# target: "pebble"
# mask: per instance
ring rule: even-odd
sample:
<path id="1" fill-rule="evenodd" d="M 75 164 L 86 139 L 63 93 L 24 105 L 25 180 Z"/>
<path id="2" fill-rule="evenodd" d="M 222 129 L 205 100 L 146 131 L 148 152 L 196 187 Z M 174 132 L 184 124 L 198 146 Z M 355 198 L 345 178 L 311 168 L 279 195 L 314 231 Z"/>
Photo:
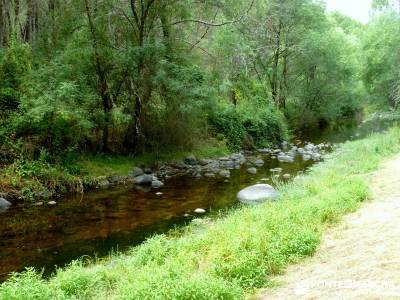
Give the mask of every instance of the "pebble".
<path id="1" fill-rule="evenodd" d="M 205 209 L 201 208 L 196 208 L 194 211 L 195 213 L 199 214 L 203 214 L 207 211 Z"/>

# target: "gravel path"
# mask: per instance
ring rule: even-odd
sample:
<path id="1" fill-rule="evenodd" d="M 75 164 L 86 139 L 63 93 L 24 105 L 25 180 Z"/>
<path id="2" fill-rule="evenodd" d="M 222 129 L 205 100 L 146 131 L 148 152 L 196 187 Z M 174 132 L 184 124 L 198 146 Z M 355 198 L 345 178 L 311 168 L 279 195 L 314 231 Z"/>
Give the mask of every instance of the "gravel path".
<path id="1" fill-rule="evenodd" d="M 330 229 L 325 235 L 320 248 L 315 255 L 302 263 L 289 267 L 284 275 L 274 278 L 278 283 L 278 287 L 263 291 L 256 299 L 362 299 L 400 299 L 400 155 L 398 157 L 386 163 L 382 169 L 372 175 L 370 179 L 372 192 L 372 199 L 364 203 L 357 212 L 347 215 L 339 227 Z"/>

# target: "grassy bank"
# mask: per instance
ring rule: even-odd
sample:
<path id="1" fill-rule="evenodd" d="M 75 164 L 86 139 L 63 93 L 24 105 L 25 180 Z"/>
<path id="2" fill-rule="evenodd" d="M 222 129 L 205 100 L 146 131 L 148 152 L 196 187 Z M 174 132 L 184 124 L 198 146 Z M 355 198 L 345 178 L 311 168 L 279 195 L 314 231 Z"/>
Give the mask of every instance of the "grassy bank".
<path id="1" fill-rule="evenodd" d="M 225 155 L 229 152 L 224 143 L 218 143 L 212 139 L 191 150 L 183 150 L 175 149 L 158 153 L 150 153 L 138 155 L 123 156 L 111 155 L 82 156 L 59 163 L 51 162 L 44 157 L 34 161 L 22 159 L 0 169 L 0 196 L 11 199 L 32 200 L 43 198 L 48 198 L 70 192 L 83 192 L 85 187 L 90 188 L 96 186 L 99 179 L 105 176 L 110 176 L 114 175 L 125 176 L 136 166 L 152 166 L 164 162 L 169 162 L 182 159 L 189 155 L 194 155 L 198 158 L 212 158 Z"/>
<path id="2" fill-rule="evenodd" d="M 310 172 L 296 178 L 293 182 L 281 187 L 281 201 L 250 207 L 243 207 L 232 212 L 208 225 L 190 226 L 167 235 L 158 235 L 139 246 L 124 254 L 112 255 L 108 259 L 87 265 L 78 261 L 46 281 L 32 270 L 16 275 L 0 287 L 0 299 L 214 299 L 241 299 L 255 288 L 268 285 L 270 275 L 279 273 L 287 265 L 314 253 L 320 241 L 321 234 L 327 226 L 338 221 L 343 214 L 353 211 L 367 198 L 369 193 L 367 181 L 368 173 L 377 169 L 383 160 L 400 151 L 400 128 L 395 128 L 384 134 L 374 135 L 364 140 L 348 143 L 332 154 L 332 158 L 312 168 Z"/>

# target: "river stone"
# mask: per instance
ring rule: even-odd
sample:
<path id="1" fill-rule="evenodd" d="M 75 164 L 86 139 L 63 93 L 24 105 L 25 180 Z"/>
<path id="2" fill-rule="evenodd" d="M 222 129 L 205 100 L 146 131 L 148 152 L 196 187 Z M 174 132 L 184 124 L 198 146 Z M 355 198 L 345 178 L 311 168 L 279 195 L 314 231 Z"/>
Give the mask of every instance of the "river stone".
<path id="1" fill-rule="evenodd" d="M 278 168 L 280 167 L 276 168 L 270 169 L 270 172 L 275 173 L 281 173 L 282 172 L 282 168 Z"/>
<path id="2" fill-rule="evenodd" d="M 194 211 L 195 213 L 199 214 L 203 214 L 207 211 L 205 209 L 201 208 L 196 208 Z"/>
<path id="3" fill-rule="evenodd" d="M 187 164 L 184 163 L 186 162 L 180 161 L 176 162 L 173 164 L 173 168 L 174 167 L 178 169 L 186 169 L 188 167 Z"/>
<path id="4" fill-rule="evenodd" d="M 135 167 L 130 173 L 131 176 L 134 177 L 140 176 L 144 174 L 144 172 L 141 168 L 137 167 Z"/>
<path id="5" fill-rule="evenodd" d="M 261 154 L 269 154 L 270 152 L 270 150 L 266 148 L 262 149 L 258 149 L 258 152 Z"/>
<path id="6" fill-rule="evenodd" d="M 313 151 L 315 147 L 314 145 L 310 143 L 311 144 L 308 144 L 303 148 L 308 151 Z"/>
<path id="7" fill-rule="evenodd" d="M 284 174 L 282 177 L 285 179 L 288 179 L 292 176 L 289 174 Z"/>
<path id="8" fill-rule="evenodd" d="M 244 189 L 240 191 L 237 195 L 238 200 L 243 203 L 252 204 L 260 203 L 269 200 L 275 200 L 279 197 L 279 193 L 271 186 L 267 184 L 257 184 L 252 186 L 251 186 Z"/>
<path id="9" fill-rule="evenodd" d="M 152 174 L 152 169 L 150 167 L 146 167 L 144 170 L 144 173 L 147 174 Z"/>
<path id="10" fill-rule="evenodd" d="M 258 167 L 262 167 L 264 165 L 264 161 L 261 159 L 257 159 L 254 163 L 254 165 Z"/>
<path id="11" fill-rule="evenodd" d="M 205 173 L 204 176 L 208 178 L 216 177 L 215 176 L 215 174 L 213 173 Z"/>
<path id="12" fill-rule="evenodd" d="M 252 168 L 248 168 L 247 171 L 249 173 L 255 175 L 257 173 L 257 169 L 254 167 L 250 167 Z"/>
<path id="13" fill-rule="evenodd" d="M 205 166 L 214 162 L 213 160 L 209 159 L 202 159 L 198 162 L 201 166 Z"/>
<path id="14" fill-rule="evenodd" d="M 164 183 L 159 180 L 153 180 L 151 183 L 152 188 L 160 188 L 164 186 Z"/>
<path id="15" fill-rule="evenodd" d="M 1 197 L 0 198 L 0 210 L 3 210 L 8 209 L 11 205 L 11 203 L 7 200 Z"/>
<path id="16" fill-rule="evenodd" d="M 280 155 L 279 154 L 278 159 L 280 162 L 290 163 L 294 162 L 294 157 L 291 156 L 286 154 L 282 154 L 284 155 Z"/>
<path id="17" fill-rule="evenodd" d="M 229 178 L 230 176 L 230 171 L 228 170 L 221 170 L 219 173 L 219 175 L 225 178 Z"/>
<path id="18" fill-rule="evenodd" d="M 107 179 L 103 179 L 98 182 L 98 187 L 101 188 L 106 188 L 110 187 L 110 183 Z"/>
<path id="19" fill-rule="evenodd" d="M 142 175 L 135 177 L 134 182 L 135 184 L 140 185 L 151 185 L 153 181 L 153 177 L 154 176 L 145 174 L 146 175 Z"/>
<path id="20" fill-rule="evenodd" d="M 57 204 L 57 202 L 55 201 L 49 201 L 48 204 L 49 205 L 53 206 Z"/>
<path id="21" fill-rule="evenodd" d="M 313 153 L 312 155 L 312 159 L 315 161 L 317 161 L 321 160 L 321 154 L 317 153 Z"/>
<path id="22" fill-rule="evenodd" d="M 187 157 L 186 157 L 184 161 L 187 165 L 191 165 L 192 166 L 197 165 L 197 160 L 195 156 L 191 155 Z"/>
<path id="23" fill-rule="evenodd" d="M 121 177 L 120 177 L 116 175 L 109 175 L 111 176 L 107 177 L 107 180 L 112 184 L 116 184 L 120 182 L 121 181 Z"/>

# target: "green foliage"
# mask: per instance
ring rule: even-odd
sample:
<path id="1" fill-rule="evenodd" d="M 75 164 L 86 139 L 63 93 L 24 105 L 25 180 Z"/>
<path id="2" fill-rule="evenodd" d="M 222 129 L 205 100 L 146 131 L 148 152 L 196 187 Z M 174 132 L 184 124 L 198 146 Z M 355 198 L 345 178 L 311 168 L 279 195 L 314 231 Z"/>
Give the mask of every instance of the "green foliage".
<path id="1" fill-rule="evenodd" d="M 371 24 L 365 26 L 338 13 L 327 13 L 322 3 L 310 0 L 276 0 L 244 1 L 223 0 L 216 4 L 212 1 L 191 2 L 187 0 L 143 1 L 131 3 L 111 0 L 99 1 L 34 1 L 20 0 L 20 10 L 12 9 L 14 5 L 1 6 L 0 35 L 4 35 L 0 43 L 0 166 L 7 166 L 19 161 L 34 161 L 39 159 L 41 149 L 45 149 L 51 158 L 49 164 L 66 165 L 80 155 L 94 156 L 98 154 L 131 155 L 143 153 L 181 152 L 195 150 L 214 138 L 226 141 L 230 149 L 261 147 L 277 143 L 288 137 L 288 132 L 304 127 L 332 123 L 360 112 L 368 99 L 375 103 L 397 105 L 400 100 L 400 74 L 397 67 L 399 59 L 399 15 L 395 5 L 398 1 L 375 1 L 376 16 Z"/>
<path id="2" fill-rule="evenodd" d="M 398 67 L 398 63 L 400 59 L 400 15 L 390 11 L 375 18 L 369 25 L 363 41 L 364 55 L 364 82 L 371 96 L 372 103 L 382 106 L 394 106 L 398 105 L 400 74 Z"/>
<path id="3" fill-rule="evenodd" d="M 348 143 L 332 154 L 332 158 L 312 168 L 309 173 L 298 177 L 292 182 L 282 187 L 280 200 L 255 206 L 245 206 L 227 213 L 225 217 L 214 221 L 207 225 L 193 225 L 183 229 L 179 236 L 158 235 L 139 246 L 124 254 L 115 255 L 105 260 L 87 265 L 76 261 L 46 281 L 31 270 L 16 275 L 10 280 L 0 286 L 0 299 L 91 299 L 95 298 L 138 299 L 243 299 L 246 292 L 266 284 L 271 276 L 279 274 L 286 265 L 300 260 L 314 253 L 320 241 L 320 235 L 326 227 L 338 221 L 342 215 L 355 210 L 368 195 L 368 186 L 366 181 L 370 172 L 376 169 L 385 158 L 392 155 L 400 150 L 399 136 L 400 128 L 395 128 L 384 134 L 376 134 L 364 140 Z M 204 226 L 199 230 L 198 226 Z"/>
<path id="4" fill-rule="evenodd" d="M 41 150 L 39 159 L 35 160 L 30 160 L 20 159 L 16 160 L 10 165 L 0 171 L 0 186 L 2 191 L 7 193 L 12 197 L 32 201 L 36 199 L 52 197 L 69 192 L 82 192 L 83 188 L 83 184 L 81 179 L 73 173 L 75 171 L 72 166 L 66 167 L 48 162 L 49 158 L 45 150 Z"/>
<path id="5" fill-rule="evenodd" d="M 248 107 L 238 108 L 230 106 L 220 110 L 212 116 L 211 122 L 215 127 L 218 133 L 222 134 L 227 141 L 228 145 L 231 150 L 237 150 L 241 148 L 247 148 L 264 147 L 270 145 L 276 144 L 288 137 L 288 131 L 284 119 L 279 111 L 268 105 L 262 108 L 260 103 L 260 109 L 255 109 L 249 110 Z"/>
<path id="6" fill-rule="evenodd" d="M 26 44 L 17 44 L 13 42 L 4 50 L 0 49 L 0 116 L 4 115 L 5 112 L 17 109 L 21 100 L 21 86 L 24 80 L 24 76 L 30 67 L 30 47 Z"/>

